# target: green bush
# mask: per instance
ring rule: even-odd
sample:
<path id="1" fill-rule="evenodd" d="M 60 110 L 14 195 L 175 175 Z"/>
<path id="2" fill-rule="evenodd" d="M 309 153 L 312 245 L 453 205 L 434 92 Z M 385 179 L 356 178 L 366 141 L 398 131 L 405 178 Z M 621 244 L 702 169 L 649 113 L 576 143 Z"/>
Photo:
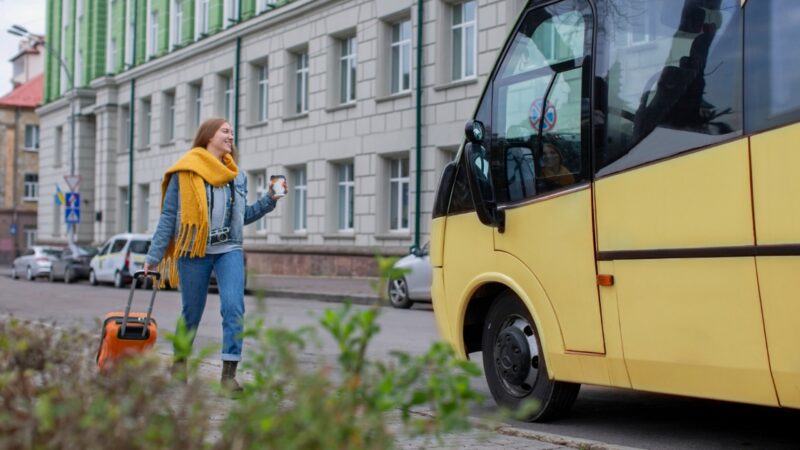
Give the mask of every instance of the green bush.
<path id="1" fill-rule="evenodd" d="M 250 374 L 240 379 L 245 390 L 232 401 L 214 394 L 228 395 L 217 383 L 201 376 L 200 363 L 215 350 L 206 348 L 191 356 L 192 334 L 179 324 L 176 334 L 165 333 L 177 356 L 188 360 L 187 372 L 172 376 L 163 359 L 153 354 L 127 359 L 107 373 L 98 373 L 94 360 L 99 336 L 14 320 L 0 320 L 0 449 L 100 449 L 386 449 L 394 446 L 396 431 L 437 437 L 446 432 L 466 429 L 469 406 L 482 399 L 470 387 L 470 379 L 481 374 L 475 364 L 456 358 L 446 344 L 433 343 L 429 351 L 419 357 L 397 352 L 380 361 L 366 358 L 369 343 L 380 330 L 377 320 L 381 312 L 380 304 L 361 309 L 347 304 L 322 312 L 318 326 L 291 330 L 281 326 L 267 327 L 262 318 L 247 318 L 244 336 L 252 341 L 243 366 Z M 320 347 L 319 331 L 330 334 L 338 346 L 337 361 L 306 357 Z M 382 277 L 378 292 L 382 292 L 387 278 L 394 275 L 391 259 L 378 259 Z M 388 417 L 399 414 L 402 427 L 390 427 Z M 425 408 L 426 415 L 412 414 L 412 408 Z"/>

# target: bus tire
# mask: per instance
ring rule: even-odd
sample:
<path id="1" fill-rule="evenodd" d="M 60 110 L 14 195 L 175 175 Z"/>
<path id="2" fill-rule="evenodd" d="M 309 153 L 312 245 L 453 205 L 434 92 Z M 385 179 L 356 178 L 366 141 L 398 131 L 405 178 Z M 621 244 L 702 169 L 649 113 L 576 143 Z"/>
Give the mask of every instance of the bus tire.
<path id="1" fill-rule="evenodd" d="M 499 295 L 487 314 L 482 337 L 483 361 L 486 380 L 494 399 L 500 406 L 515 411 L 517 419 L 531 422 L 536 421 L 540 422 L 554 420 L 567 415 L 579 392 L 580 384 L 555 381 L 548 376 L 547 368 L 538 332 L 529 312 L 522 302 L 511 291 L 505 291 Z"/>

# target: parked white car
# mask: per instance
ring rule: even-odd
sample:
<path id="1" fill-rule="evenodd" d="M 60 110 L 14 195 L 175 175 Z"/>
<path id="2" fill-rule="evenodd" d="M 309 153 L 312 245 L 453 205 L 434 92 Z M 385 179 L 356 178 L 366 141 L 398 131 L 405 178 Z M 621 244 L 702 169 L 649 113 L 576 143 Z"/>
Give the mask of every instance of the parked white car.
<path id="1" fill-rule="evenodd" d="M 398 260 L 392 267 L 406 269 L 409 271 L 402 277 L 390 280 L 388 286 L 388 292 L 390 303 L 396 308 L 406 309 L 411 307 L 414 302 L 422 302 L 431 303 L 431 297 L 432 269 L 430 262 L 429 253 L 429 243 L 426 243 L 423 247 L 412 253 Z"/>
<path id="2" fill-rule="evenodd" d="M 104 244 L 90 262 L 89 282 L 93 285 L 97 285 L 102 282 L 109 282 L 118 288 L 124 287 L 132 281 L 132 274 L 142 269 L 151 241 L 151 235 L 124 233 L 113 236 Z"/>
<path id="3" fill-rule="evenodd" d="M 53 247 L 41 246 L 34 246 L 29 248 L 20 256 L 15 259 L 12 263 L 11 278 L 16 279 L 24 273 L 27 280 L 32 281 L 38 277 L 49 276 L 53 262 L 60 256 L 62 249 Z"/>

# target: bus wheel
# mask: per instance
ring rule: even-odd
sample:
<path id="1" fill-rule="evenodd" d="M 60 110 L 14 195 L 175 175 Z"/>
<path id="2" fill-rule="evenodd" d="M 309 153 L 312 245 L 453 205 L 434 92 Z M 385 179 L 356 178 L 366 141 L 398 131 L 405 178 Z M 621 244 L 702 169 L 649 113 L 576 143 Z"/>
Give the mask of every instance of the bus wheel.
<path id="1" fill-rule="evenodd" d="M 544 421 L 556 419 L 567 414 L 575 400 L 581 385 L 551 380 L 548 376 L 547 368 L 538 332 L 526 307 L 511 292 L 507 291 L 500 295 L 490 309 L 484 327 L 482 341 L 484 370 L 489 388 L 497 404 L 520 414 L 516 418 L 527 421 Z"/>

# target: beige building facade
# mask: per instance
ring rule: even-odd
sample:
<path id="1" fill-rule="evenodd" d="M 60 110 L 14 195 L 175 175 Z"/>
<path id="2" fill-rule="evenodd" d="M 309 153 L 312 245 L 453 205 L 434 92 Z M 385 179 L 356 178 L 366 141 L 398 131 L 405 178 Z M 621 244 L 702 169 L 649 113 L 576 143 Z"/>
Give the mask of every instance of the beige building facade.
<path id="1" fill-rule="evenodd" d="M 101 243 L 119 231 L 154 232 L 159 217 L 161 174 L 189 148 L 198 123 L 207 117 L 226 116 L 237 132 L 237 163 L 248 175 L 250 201 L 265 193 L 270 175 L 286 175 L 290 192 L 272 213 L 244 230 L 249 269 L 259 273 L 338 276 L 375 275 L 374 254 L 399 255 L 428 239 L 434 194 L 443 167 L 454 157 L 463 138 L 463 124 L 471 116 L 499 50 L 525 2 L 520 0 L 423 1 L 421 123 L 417 122 L 417 58 L 419 21 L 416 2 L 408 0 L 299 0 L 240 23 L 116 75 L 102 77 L 41 107 L 42 129 L 40 160 L 41 198 L 51 200 L 74 158 L 69 145 L 69 101 L 76 102 L 74 172 L 80 175 L 81 217 L 75 233 L 77 242 Z M 40 241 L 67 243 L 62 206 L 44 200 L 39 205 L 38 225 Z M 417 150 L 417 132 L 422 146 Z"/>

